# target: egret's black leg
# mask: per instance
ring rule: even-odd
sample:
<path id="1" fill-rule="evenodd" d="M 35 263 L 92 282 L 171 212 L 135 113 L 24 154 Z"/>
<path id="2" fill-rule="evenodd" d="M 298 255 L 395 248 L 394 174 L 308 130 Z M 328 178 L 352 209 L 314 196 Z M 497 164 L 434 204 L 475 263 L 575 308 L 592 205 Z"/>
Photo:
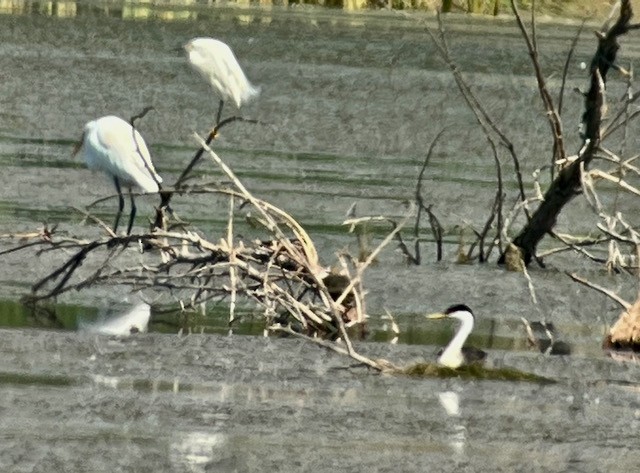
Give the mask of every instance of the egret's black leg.
<path id="1" fill-rule="evenodd" d="M 129 221 L 127 231 L 127 235 L 130 235 L 132 227 L 135 217 L 137 210 L 134 199 L 134 196 L 130 188 L 129 192 L 131 204 L 131 208 Z"/>
<path id="2" fill-rule="evenodd" d="M 224 101 L 222 100 L 220 100 L 217 114 L 216 123 L 216 127 L 220 122 Z"/>
<path id="3" fill-rule="evenodd" d="M 123 211 L 124 207 L 124 198 L 122 194 L 121 187 L 119 181 L 117 177 L 114 177 L 114 182 L 119 198 L 119 206 L 115 221 L 113 228 L 114 235 L 116 232 L 117 234 L 117 229 L 121 215 Z"/>

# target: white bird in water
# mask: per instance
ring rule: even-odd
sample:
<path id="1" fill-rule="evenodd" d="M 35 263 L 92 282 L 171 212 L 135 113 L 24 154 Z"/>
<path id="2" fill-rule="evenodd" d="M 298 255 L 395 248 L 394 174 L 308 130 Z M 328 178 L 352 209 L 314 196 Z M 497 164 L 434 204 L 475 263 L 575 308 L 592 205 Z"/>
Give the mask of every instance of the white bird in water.
<path id="1" fill-rule="evenodd" d="M 475 318 L 473 313 L 469 307 L 462 304 L 450 306 L 442 313 L 431 314 L 426 317 L 429 319 L 438 319 L 451 318 L 459 320 L 461 323 L 456 334 L 450 342 L 439 354 L 437 360 L 438 364 L 449 368 L 456 369 L 465 364 L 483 361 L 486 357 L 486 352 L 476 348 L 463 346 L 473 329 Z"/>
<path id="2" fill-rule="evenodd" d="M 260 93 L 260 88 L 252 85 L 246 77 L 230 47 L 223 42 L 212 38 L 194 38 L 183 46 L 188 55 L 188 59 L 191 65 L 212 87 L 220 99 L 219 109 L 217 114 L 216 125 L 220 122 L 224 101 L 233 101 L 238 109 L 244 104 Z"/>
<path id="3" fill-rule="evenodd" d="M 122 193 L 122 186 L 128 189 L 131 203 L 131 211 L 126 235 L 130 234 L 136 212 L 136 208 L 132 188 L 136 187 L 147 193 L 154 193 L 159 191 L 162 180 L 155 170 L 147 147 L 140 133 L 127 122 L 116 116 L 105 116 L 89 122 L 85 125 L 81 139 L 74 148 L 73 155 L 80 153 L 84 156 L 88 169 L 102 171 L 112 178 L 119 196 L 119 207 L 113 229 L 115 234 L 124 206 L 124 199 Z"/>

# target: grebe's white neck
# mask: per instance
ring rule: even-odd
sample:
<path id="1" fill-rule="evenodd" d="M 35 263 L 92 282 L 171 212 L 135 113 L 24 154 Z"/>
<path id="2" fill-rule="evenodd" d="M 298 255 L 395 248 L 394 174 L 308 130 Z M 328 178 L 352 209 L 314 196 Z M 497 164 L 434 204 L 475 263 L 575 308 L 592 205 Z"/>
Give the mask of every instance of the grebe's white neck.
<path id="1" fill-rule="evenodd" d="M 470 311 L 464 310 L 457 310 L 446 315 L 447 318 L 455 318 L 461 322 L 456 334 L 438 358 L 438 363 L 446 367 L 455 369 L 461 366 L 465 361 L 464 356 L 462 352 L 462 348 L 465 342 L 472 331 L 474 326 L 474 316 Z"/>

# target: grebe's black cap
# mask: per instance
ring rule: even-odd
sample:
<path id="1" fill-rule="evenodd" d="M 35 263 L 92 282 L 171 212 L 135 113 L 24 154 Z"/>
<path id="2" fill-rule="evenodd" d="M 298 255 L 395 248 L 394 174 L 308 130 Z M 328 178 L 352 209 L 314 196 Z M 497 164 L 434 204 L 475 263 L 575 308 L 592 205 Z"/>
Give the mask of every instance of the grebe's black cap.
<path id="1" fill-rule="evenodd" d="M 455 312 L 460 311 L 465 311 L 470 313 L 474 318 L 475 320 L 475 314 L 474 316 L 473 312 L 467 305 L 463 304 L 457 304 L 449 307 L 444 311 L 444 314 L 448 315 Z"/>

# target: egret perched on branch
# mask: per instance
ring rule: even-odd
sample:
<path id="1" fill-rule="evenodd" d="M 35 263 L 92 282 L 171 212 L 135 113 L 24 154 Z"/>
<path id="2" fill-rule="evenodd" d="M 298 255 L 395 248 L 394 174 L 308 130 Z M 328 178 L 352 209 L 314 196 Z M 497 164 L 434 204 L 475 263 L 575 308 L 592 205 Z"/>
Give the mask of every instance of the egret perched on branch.
<path id="1" fill-rule="evenodd" d="M 232 100 L 238 109 L 244 104 L 260 93 L 260 88 L 252 85 L 247 79 L 230 47 L 223 42 L 212 38 L 194 38 L 184 45 L 191 66 L 208 81 L 220 99 L 219 109 L 217 115 L 216 124 L 220 122 L 224 102 Z"/>
<path id="2" fill-rule="evenodd" d="M 124 206 L 124 200 L 121 188 L 123 186 L 128 189 L 131 202 L 131 211 L 126 235 L 130 234 L 136 212 L 136 208 L 132 188 L 136 187 L 147 193 L 154 193 L 160 190 L 161 177 L 156 173 L 147 147 L 140 133 L 127 122 L 116 116 L 105 116 L 89 122 L 85 125 L 81 139 L 74 148 L 73 153 L 74 157 L 79 151 L 83 156 L 89 169 L 102 171 L 112 178 L 119 196 L 119 207 L 113 229 L 115 234 Z"/>
<path id="3" fill-rule="evenodd" d="M 461 304 L 449 307 L 442 313 L 431 314 L 426 317 L 429 319 L 438 319 L 451 318 L 459 320 L 461 323 L 456 334 L 450 342 L 439 354 L 437 360 L 438 364 L 450 368 L 455 369 L 465 364 L 483 361 L 486 357 L 486 352 L 476 348 L 463 346 L 473 328 L 475 320 L 474 314 L 468 306 Z"/>

